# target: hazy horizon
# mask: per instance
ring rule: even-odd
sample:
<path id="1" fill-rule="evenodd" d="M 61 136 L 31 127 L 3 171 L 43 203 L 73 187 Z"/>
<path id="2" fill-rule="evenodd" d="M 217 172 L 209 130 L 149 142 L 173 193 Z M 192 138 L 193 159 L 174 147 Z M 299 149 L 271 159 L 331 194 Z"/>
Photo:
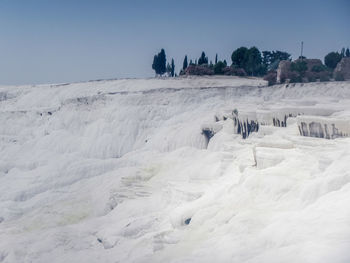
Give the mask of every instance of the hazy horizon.
<path id="1" fill-rule="evenodd" d="M 246 2 L 225 0 L 213 2 L 207 1 L 182 1 L 173 2 L 155 1 L 50 1 L 38 0 L 34 1 L 0 0 L 0 85 L 10 85 L 73 82 L 101 79 L 154 77 L 154 73 L 151 67 L 153 57 L 161 48 L 165 49 L 168 60 L 175 59 L 177 73 L 180 69 L 185 55 L 190 59 L 197 59 L 203 50 L 214 62 L 215 54 L 231 63 L 230 57 L 233 50 L 241 46 L 256 46 L 261 50 L 280 50 L 290 52 L 293 58 L 299 57 L 300 49 L 300 42 L 304 40 L 304 55 L 309 58 L 323 59 L 328 52 L 337 51 L 350 46 L 349 22 L 350 5 L 346 0 L 326 1 L 320 0 L 284 2 L 278 1 L 252 1 Z"/>

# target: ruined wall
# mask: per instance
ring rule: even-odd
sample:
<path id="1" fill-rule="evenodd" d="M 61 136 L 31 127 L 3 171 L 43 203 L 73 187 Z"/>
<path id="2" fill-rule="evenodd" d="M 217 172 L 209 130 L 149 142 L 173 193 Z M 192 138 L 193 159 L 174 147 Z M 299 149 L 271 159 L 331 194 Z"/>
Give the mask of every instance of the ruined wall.
<path id="1" fill-rule="evenodd" d="M 342 58 L 342 59 L 337 65 L 337 66 L 334 71 L 334 75 L 338 74 L 336 73 L 341 73 L 344 77 L 345 80 L 350 80 L 350 57 L 344 57 L 346 58 Z"/>
<path id="2" fill-rule="evenodd" d="M 286 75 L 290 72 L 290 68 L 291 62 L 286 60 L 282 60 L 284 61 L 280 61 L 277 71 L 277 83 L 281 83 L 282 82 L 281 79 L 283 79 L 285 75 Z"/>
<path id="3" fill-rule="evenodd" d="M 293 77 L 293 76 L 298 75 L 296 71 L 291 71 L 291 61 L 287 61 L 285 60 L 280 62 L 277 71 L 277 83 L 284 83 L 285 80 L 294 78 Z M 318 78 L 320 78 L 320 73 L 314 72 L 312 70 L 314 66 L 321 66 L 323 65 L 321 60 L 319 59 L 304 59 L 304 60 L 307 64 L 307 71 L 305 72 L 305 76 L 313 77 L 311 78 L 316 80 Z M 300 59 L 296 59 L 298 60 L 293 61 L 294 63 L 300 61 Z M 306 79 L 302 81 L 309 81 L 306 77 Z"/>

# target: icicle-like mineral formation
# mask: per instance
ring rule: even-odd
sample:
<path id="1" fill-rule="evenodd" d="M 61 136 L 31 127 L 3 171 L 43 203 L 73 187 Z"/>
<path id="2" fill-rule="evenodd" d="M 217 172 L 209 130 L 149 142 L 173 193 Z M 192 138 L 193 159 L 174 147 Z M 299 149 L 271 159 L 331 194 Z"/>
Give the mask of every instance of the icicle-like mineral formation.
<path id="1" fill-rule="evenodd" d="M 330 139 L 334 139 L 340 137 L 346 137 L 350 136 L 350 119 L 343 119 L 330 117 L 308 116 L 298 116 L 297 119 L 299 131 L 302 136 L 321 138 Z"/>

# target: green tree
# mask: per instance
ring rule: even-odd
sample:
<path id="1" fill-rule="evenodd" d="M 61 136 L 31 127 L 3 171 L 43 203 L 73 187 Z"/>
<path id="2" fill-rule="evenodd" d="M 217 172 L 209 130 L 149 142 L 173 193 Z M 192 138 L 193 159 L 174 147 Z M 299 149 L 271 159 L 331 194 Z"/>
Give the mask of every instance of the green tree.
<path id="1" fill-rule="evenodd" d="M 152 69 L 155 70 L 156 74 L 158 74 L 158 56 L 156 55 L 155 54 L 152 65 Z"/>
<path id="2" fill-rule="evenodd" d="M 271 63 L 272 57 L 272 52 L 268 51 L 263 51 L 262 54 L 262 60 L 263 66 L 264 64 L 267 68 Z"/>
<path id="3" fill-rule="evenodd" d="M 291 54 L 282 51 L 276 50 L 276 51 L 269 52 L 271 51 L 263 51 L 262 54 L 262 64 L 269 70 L 276 70 L 280 61 L 285 60 L 290 60 Z"/>
<path id="4" fill-rule="evenodd" d="M 233 52 L 231 57 L 232 61 L 232 64 L 234 67 L 243 68 L 248 75 L 254 75 L 252 76 L 262 75 L 266 73 L 266 68 L 263 63 L 263 59 L 260 52 L 258 48 L 254 47 L 252 47 L 249 49 L 245 47 L 240 47 Z M 270 52 L 265 52 L 265 59 L 266 63 L 270 63 L 270 57 L 272 53 Z"/>
<path id="5" fill-rule="evenodd" d="M 343 47 L 341 51 L 341 54 L 342 58 L 345 57 L 345 48 Z"/>
<path id="6" fill-rule="evenodd" d="M 183 62 L 183 70 L 185 70 L 188 66 L 188 62 L 187 55 L 186 55 Z"/>
<path id="7" fill-rule="evenodd" d="M 216 54 L 215 59 L 215 64 L 219 63 L 218 62 L 218 54 Z"/>
<path id="8" fill-rule="evenodd" d="M 337 52 L 329 52 L 325 57 L 324 61 L 326 66 L 332 69 L 336 69 L 335 68 L 339 62 L 342 58 L 341 54 L 340 54 Z"/>
<path id="9" fill-rule="evenodd" d="M 201 56 L 198 60 L 198 65 L 207 64 L 208 64 L 208 59 L 205 54 L 205 52 L 202 52 Z"/>
<path id="10" fill-rule="evenodd" d="M 168 62 L 166 66 L 166 71 L 169 78 L 171 75 L 171 73 L 172 69 L 170 64 Z"/>
<path id="11" fill-rule="evenodd" d="M 261 69 L 262 61 L 261 54 L 257 47 L 252 47 L 248 50 L 245 69 L 249 76 L 250 75 L 254 76 L 258 75 Z"/>
<path id="12" fill-rule="evenodd" d="M 348 57 L 350 57 L 350 51 L 348 47 L 345 52 L 345 56 Z"/>
<path id="13" fill-rule="evenodd" d="M 155 73 L 158 75 L 163 75 L 166 71 L 166 57 L 164 49 L 161 49 L 161 52 L 154 56 L 152 67 L 153 70 L 155 70 Z"/>
<path id="14" fill-rule="evenodd" d="M 174 77 L 175 75 L 175 68 L 174 59 L 172 59 L 171 62 L 171 76 Z"/>
<path id="15" fill-rule="evenodd" d="M 301 82 L 303 77 L 305 76 L 305 72 L 307 71 L 307 65 L 306 61 L 299 60 L 295 62 L 292 62 L 291 65 L 291 71 L 294 71 L 298 73 L 298 77 L 297 75 L 295 79 L 292 78 L 291 78 L 291 82 L 297 82 Z M 293 79 L 293 81 L 292 80 Z"/>
<path id="16" fill-rule="evenodd" d="M 273 51 L 272 57 L 272 61 L 271 61 L 272 63 L 277 60 L 290 60 L 291 54 L 288 53 L 283 51 L 280 51 L 276 50 L 278 51 Z"/>
<path id="17" fill-rule="evenodd" d="M 233 52 L 231 56 L 232 64 L 232 65 L 236 67 L 245 69 L 247 60 L 248 52 L 248 48 L 244 47 L 240 47 Z"/>

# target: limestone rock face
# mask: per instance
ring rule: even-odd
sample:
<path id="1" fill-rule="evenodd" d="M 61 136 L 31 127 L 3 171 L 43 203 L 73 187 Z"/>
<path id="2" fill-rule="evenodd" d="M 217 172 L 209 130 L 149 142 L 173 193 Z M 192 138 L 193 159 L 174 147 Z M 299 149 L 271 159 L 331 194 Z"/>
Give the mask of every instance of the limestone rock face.
<path id="1" fill-rule="evenodd" d="M 346 58 L 342 58 L 342 59 L 337 65 L 334 71 L 334 74 L 341 73 L 344 77 L 345 80 L 350 80 L 350 57 L 344 57 Z"/>

